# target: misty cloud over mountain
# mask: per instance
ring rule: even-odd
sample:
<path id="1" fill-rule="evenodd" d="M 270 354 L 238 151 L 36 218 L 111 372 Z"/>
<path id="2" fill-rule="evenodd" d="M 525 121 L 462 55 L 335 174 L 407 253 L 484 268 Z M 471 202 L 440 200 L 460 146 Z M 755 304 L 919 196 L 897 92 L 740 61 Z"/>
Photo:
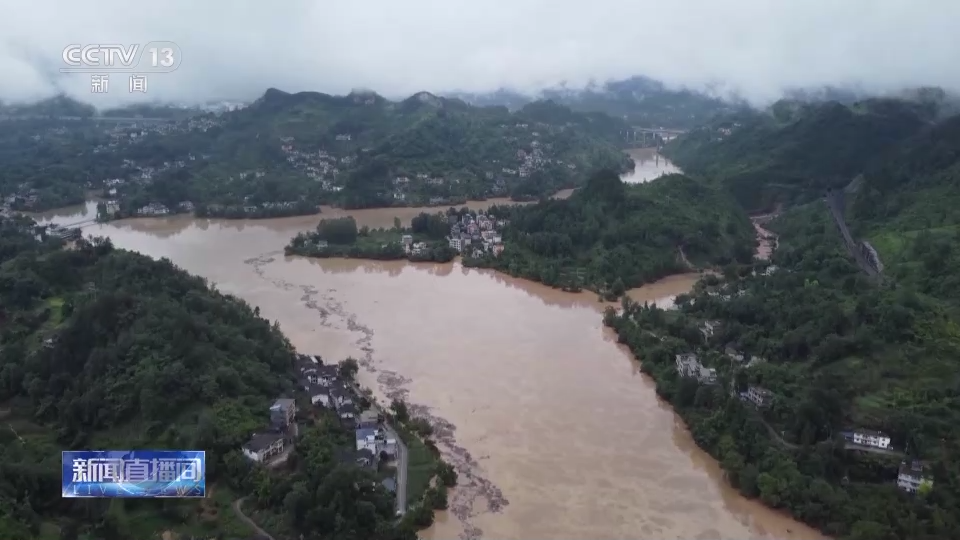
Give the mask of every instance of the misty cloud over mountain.
<path id="1" fill-rule="evenodd" d="M 182 68 L 172 74 L 150 75 L 148 98 L 168 100 L 252 99 L 269 87 L 339 93 L 367 87 L 387 96 L 405 96 L 420 90 L 482 92 L 504 87 L 529 92 L 565 82 L 569 88 L 642 74 L 673 85 L 738 94 L 754 103 L 765 103 L 793 87 L 850 86 L 880 93 L 907 86 L 934 85 L 960 91 L 960 35 L 955 28 L 960 16 L 960 3 L 941 0 L 806 0 L 791 3 L 766 0 L 686 0 L 679 2 L 636 0 L 601 0 L 581 3 L 570 0 L 492 0 L 483 2 L 425 0 L 342 2 L 309 0 L 205 2 L 170 0 L 161 3 L 108 0 L 30 2 L 22 0 L 0 0 L 0 100 L 15 101 L 35 99 L 63 92 L 103 107 L 130 99 L 125 74 L 114 77 L 110 94 L 91 96 L 89 74 L 60 74 L 62 48 L 69 44 L 176 42 L 184 53 Z"/>

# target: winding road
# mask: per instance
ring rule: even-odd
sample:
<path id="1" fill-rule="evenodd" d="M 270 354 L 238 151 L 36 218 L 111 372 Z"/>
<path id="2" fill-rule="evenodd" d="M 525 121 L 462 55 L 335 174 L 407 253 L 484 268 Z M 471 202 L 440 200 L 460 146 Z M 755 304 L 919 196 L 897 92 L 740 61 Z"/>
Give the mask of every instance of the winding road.
<path id="1" fill-rule="evenodd" d="M 243 496 L 242 498 L 235 500 L 232 505 L 235 514 L 244 522 L 252 528 L 261 537 L 265 540 L 277 540 L 261 528 L 249 517 L 243 512 L 242 507 L 243 502 L 248 498 Z"/>

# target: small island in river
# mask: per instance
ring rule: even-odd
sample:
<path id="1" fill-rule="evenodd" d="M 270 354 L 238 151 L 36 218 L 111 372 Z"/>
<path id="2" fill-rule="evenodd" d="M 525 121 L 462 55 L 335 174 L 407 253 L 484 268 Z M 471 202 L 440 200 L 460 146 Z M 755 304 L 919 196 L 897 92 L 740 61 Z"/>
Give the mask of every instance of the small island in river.
<path id="1" fill-rule="evenodd" d="M 446 262 L 461 254 L 464 266 L 490 268 L 573 292 L 589 289 L 612 301 L 628 290 L 676 273 L 750 260 L 756 237 L 749 219 L 730 197 L 708 183 L 678 175 L 669 175 L 646 184 L 629 186 L 612 170 L 591 176 L 586 186 L 567 199 L 544 200 L 532 205 L 493 206 L 485 212 L 451 208 L 436 214 L 420 213 L 405 229 L 398 218 L 390 230 L 359 227 L 351 217 L 320 221 L 315 231 L 298 234 L 287 247 L 285 253 L 308 256 Z"/>
<path id="2" fill-rule="evenodd" d="M 314 231 L 298 234 L 284 250 L 289 255 L 299 255 L 323 258 L 330 257 L 361 258 L 380 260 L 392 260 L 405 259 L 415 262 L 448 262 L 461 253 L 467 251 L 475 257 L 498 256 L 504 249 L 498 227 L 507 224 L 491 213 L 451 208 L 444 213 L 428 214 L 424 212 L 413 218 L 409 228 L 402 227 L 400 219 L 396 218 L 392 229 L 359 227 L 353 217 L 347 217 L 321 221 Z"/>

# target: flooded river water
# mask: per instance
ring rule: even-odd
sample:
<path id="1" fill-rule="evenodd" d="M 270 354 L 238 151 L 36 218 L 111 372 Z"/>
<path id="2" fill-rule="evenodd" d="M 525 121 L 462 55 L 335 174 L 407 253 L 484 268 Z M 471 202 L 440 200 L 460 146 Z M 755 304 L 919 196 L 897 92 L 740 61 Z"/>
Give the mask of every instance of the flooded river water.
<path id="1" fill-rule="evenodd" d="M 666 174 L 681 173 L 680 169 L 667 159 L 659 154 L 654 148 L 645 148 L 641 149 L 634 149 L 627 152 L 629 156 L 634 160 L 635 168 L 633 171 L 622 176 L 623 181 L 630 183 L 643 183 L 648 182 Z"/>
<path id="2" fill-rule="evenodd" d="M 638 365 L 601 322 L 602 305 L 592 293 L 570 294 L 492 272 L 466 269 L 456 263 L 444 265 L 309 259 L 283 256 L 282 248 L 295 233 L 315 226 L 318 216 L 254 221 L 226 221 L 179 217 L 129 220 L 85 227 L 84 233 L 110 237 L 116 246 L 170 260 L 261 309 L 262 316 L 277 321 L 298 349 L 336 360 L 352 355 L 363 360 L 362 381 L 382 396 L 403 394 L 436 424 L 439 445 L 459 470 L 461 485 L 452 492 L 450 511 L 439 513 L 437 523 L 422 535 L 437 540 L 461 537 L 499 539 L 744 539 L 749 538 L 820 539 L 822 535 L 758 503 L 744 499 L 726 485 L 715 461 L 698 449 L 676 415 L 655 394 L 652 382 L 639 372 Z M 635 299 L 669 303 L 673 296 L 688 291 L 698 276 L 675 276 L 631 292 Z M 422 209 L 376 209 L 349 212 L 362 225 L 391 227 L 395 216 L 407 221 Z M 79 222 L 96 214 L 92 202 L 83 207 L 48 213 L 44 218 L 62 223 Z M 340 210 L 324 208 L 325 217 L 345 214 Z"/>

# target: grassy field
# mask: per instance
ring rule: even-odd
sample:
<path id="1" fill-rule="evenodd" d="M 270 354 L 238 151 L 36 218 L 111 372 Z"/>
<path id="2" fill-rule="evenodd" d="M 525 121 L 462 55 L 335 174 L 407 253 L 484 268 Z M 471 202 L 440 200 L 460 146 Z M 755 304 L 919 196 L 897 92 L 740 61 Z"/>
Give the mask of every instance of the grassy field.
<path id="1" fill-rule="evenodd" d="M 397 426 L 397 432 L 407 447 L 408 451 L 407 498 L 409 504 L 419 501 L 423 496 L 437 470 L 439 459 L 430 448 L 426 446 L 420 438 L 401 426 Z"/>

